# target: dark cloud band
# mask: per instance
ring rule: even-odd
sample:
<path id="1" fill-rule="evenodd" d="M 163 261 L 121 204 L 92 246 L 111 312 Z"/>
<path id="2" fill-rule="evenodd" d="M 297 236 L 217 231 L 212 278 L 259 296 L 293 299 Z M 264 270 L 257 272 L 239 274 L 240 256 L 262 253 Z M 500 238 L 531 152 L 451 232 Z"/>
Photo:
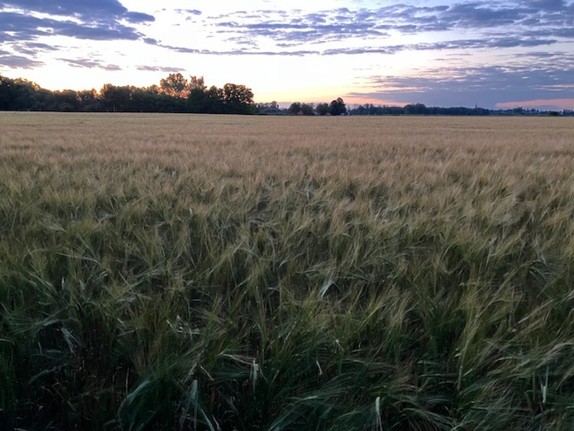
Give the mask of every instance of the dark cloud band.
<path id="1" fill-rule="evenodd" d="M 155 21 L 153 16 L 141 13 L 128 11 L 118 0 L 56 0 L 5 0 L 0 2 L 0 9 L 11 8 L 28 12 L 39 12 L 55 16 L 76 17 L 85 22 L 94 22 L 103 20 L 118 19 L 124 19 L 131 23 L 137 23 L 149 21 Z"/>
<path id="2" fill-rule="evenodd" d="M 423 103 L 430 106 L 478 106 L 491 108 L 505 100 L 522 100 L 526 94 L 531 99 L 574 99 L 574 60 L 564 60 L 564 54 L 560 52 L 542 56 L 538 53 L 524 56 L 524 65 L 472 67 L 453 68 L 449 67 L 427 70 L 424 76 L 371 76 L 371 83 L 375 90 L 367 93 L 353 93 L 349 96 L 383 100 L 400 100 Z"/>

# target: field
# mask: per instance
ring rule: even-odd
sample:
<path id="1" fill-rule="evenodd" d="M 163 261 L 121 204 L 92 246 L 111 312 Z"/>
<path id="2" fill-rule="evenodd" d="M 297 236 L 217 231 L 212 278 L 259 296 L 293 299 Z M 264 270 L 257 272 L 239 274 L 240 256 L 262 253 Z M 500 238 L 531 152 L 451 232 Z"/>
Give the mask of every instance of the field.
<path id="1" fill-rule="evenodd" d="M 574 430 L 574 121 L 564 118 L 443 118 L 431 117 L 323 118 L 110 114 L 0 113 L 0 429 L 189 430 Z"/>

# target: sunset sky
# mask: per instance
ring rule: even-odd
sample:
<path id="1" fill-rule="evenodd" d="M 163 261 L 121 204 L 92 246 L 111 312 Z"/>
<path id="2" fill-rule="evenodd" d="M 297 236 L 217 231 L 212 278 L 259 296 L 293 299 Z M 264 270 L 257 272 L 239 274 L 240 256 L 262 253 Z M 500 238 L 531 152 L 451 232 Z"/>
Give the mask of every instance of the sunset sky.
<path id="1" fill-rule="evenodd" d="M 574 109 L 574 1 L 552 0 L 497 1 L 395 0 L 387 1 L 365 0 L 245 0 L 0 0 L 0 75 L 31 80 L 48 89 L 100 89 L 104 84 L 150 86 L 174 71 L 204 77 L 207 85 L 221 86 L 228 82 L 246 85 L 254 91 L 256 102 L 326 102 L 342 96 L 346 103 L 403 104 L 419 102 L 431 106 L 460 106 L 493 108 L 528 107 L 547 109 Z"/>

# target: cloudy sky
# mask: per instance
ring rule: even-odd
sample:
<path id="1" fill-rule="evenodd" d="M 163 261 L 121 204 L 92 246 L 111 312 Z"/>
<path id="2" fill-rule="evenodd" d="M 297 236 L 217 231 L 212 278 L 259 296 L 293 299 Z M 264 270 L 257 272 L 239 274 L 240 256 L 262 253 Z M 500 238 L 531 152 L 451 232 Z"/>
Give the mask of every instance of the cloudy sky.
<path id="1" fill-rule="evenodd" d="M 549 109 L 574 109 L 574 0 L 471 1 L 425 0 L 244 0 L 0 0 L 0 75 L 30 79 L 49 89 L 99 89 L 105 84 L 149 86 L 173 72 L 205 77 L 206 84 L 222 86 L 226 81 L 251 87 L 257 102 L 324 102 L 340 96 L 348 103 L 403 104 L 419 102 L 429 106 L 534 107 Z"/>

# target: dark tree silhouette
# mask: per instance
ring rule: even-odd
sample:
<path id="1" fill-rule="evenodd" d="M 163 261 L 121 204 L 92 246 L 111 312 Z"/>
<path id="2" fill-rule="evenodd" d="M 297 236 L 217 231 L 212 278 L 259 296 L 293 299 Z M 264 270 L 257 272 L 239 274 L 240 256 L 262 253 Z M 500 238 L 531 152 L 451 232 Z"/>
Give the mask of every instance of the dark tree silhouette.
<path id="1" fill-rule="evenodd" d="M 342 98 L 338 97 L 335 101 L 334 99 L 330 104 L 330 114 L 334 116 L 343 115 L 341 114 L 346 114 L 347 112 L 346 106 Z"/>
<path id="2" fill-rule="evenodd" d="M 176 112 L 209 113 L 250 114 L 256 113 L 252 90 L 244 85 L 227 83 L 223 89 L 213 86 L 208 89 L 202 77 L 191 76 L 189 80 L 180 73 L 174 73 L 161 80 L 159 85 L 141 88 L 133 86 L 118 86 L 106 83 L 99 92 L 92 90 L 77 91 L 73 90 L 51 91 L 41 88 L 35 83 L 20 79 L 11 79 L 0 75 L 0 110 L 32 110 L 90 112 L 98 111 L 119 112 Z"/>
<path id="3" fill-rule="evenodd" d="M 330 113 L 330 107 L 328 103 L 319 103 L 316 107 L 315 109 L 317 114 L 321 116 L 324 116 Z"/>
<path id="4" fill-rule="evenodd" d="M 232 113 L 251 114 L 255 113 L 255 104 L 253 100 L 253 95 L 252 90 L 243 85 L 239 85 L 229 83 L 224 85 L 222 94 L 223 98 L 224 111 L 227 113 Z"/>
<path id="5" fill-rule="evenodd" d="M 301 111 L 301 103 L 297 102 L 293 102 L 288 109 L 288 112 L 293 115 L 296 115 L 300 113 Z"/>
<path id="6" fill-rule="evenodd" d="M 553 115 L 574 116 L 574 111 L 553 112 L 519 108 L 503 110 L 490 110 L 476 106 L 472 108 L 462 107 L 428 107 L 421 103 L 409 104 L 403 107 L 393 106 L 376 106 L 372 104 L 358 105 L 348 111 L 342 98 L 338 98 L 330 103 L 318 103 L 313 110 L 313 104 L 294 103 L 287 109 L 282 109 L 275 103 L 255 105 L 252 90 L 246 86 L 228 83 L 222 89 L 214 86 L 207 88 L 203 77 L 191 76 L 188 80 L 180 73 L 174 73 L 161 80 L 159 85 L 153 85 L 149 87 L 121 86 L 106 84 L 98 91 L 92 89 L 80 91 L 70 90 L 52 91 L 42 88 L 35 83 L 21 78 L 13 79 L 0 75 L 0 111 L 18 111 L 35 110 L 39 111 L 112 112 L 174 112 L 207 113 L 253 114 L 257 111 L 261 114 L 298 114 L 313 115 L 313 111 L 318 115 L 339 115 L 347 113 L 351 115 L 446 115 L 469 116 L 499 115 L 510 116 L 532 116 Z"/>
<path id="7" fill-rule="evenodd" d="M 315 115 L 314 108 L 315 107 L 311 104 L 307 104 L 303 103 L 301 106 L 301 113 L 306 116 L 310 116 Z"/>

